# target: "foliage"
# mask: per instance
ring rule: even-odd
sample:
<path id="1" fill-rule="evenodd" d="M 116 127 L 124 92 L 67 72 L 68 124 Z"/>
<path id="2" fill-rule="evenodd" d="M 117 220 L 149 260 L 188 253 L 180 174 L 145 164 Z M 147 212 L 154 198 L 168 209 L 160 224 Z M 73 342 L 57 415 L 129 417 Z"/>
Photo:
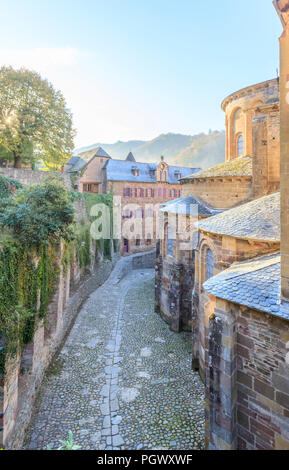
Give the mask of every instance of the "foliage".
<path id="1" fill-rule="evenodd" d="M 5 338 L 6 354 L 7 352 L 12 355 L 25 344 L 29 343 L 33 339 L 36 323 L 39 318 L 44 318 L 46 313 L 48 304 L 53 294 L 53 285 L 58 272 L 56 264 L 57 254 L 57 249 L 43 245 L 36 251 L 31 251 L 30 247 L 21 244 L 15 240 L 5 244 L 0 252 L 0 337 Z M 38 306 L 38 298 L 40 292 L 40 305 Z M 35 261 L 37 257 L 37 264 Z"/>
<path id="2" fill-rule="evenodd" d="M 23 187 L 23 185 L 17 181 L 13 180 L 14 179 L 7 178 L 1 175 L 0 176 L 0 199 L 3 199 L 11 196 L 14 192 L 14 191 Z"/>
<path id="3" fill-rule="evenodd" d="M 54 177 L 49 177 L 40 185 L 24 188 L 19 185 L 19 189 L 12 194 L 6 184 L 8 180 L 0 179 L 0 190 L 5 193 L 5 197 L 0 200 L 0 341 L 0 377 L 5 374 L 5 362 L 7 355 L 13 355 L 25 345 L 31 342 L 40 319 L 45 321 L 47 310 L 55 289 L 55 282 L 59 273 L 59 261 L 60 239 L 63 243 L 62 262 L 64 274 L 73 259 L 74 251 L 82 271 L 91 263 L 91 251 L 90 224 L 75 224 L 73 202 L 80 200 L 85 200 L 88 212 L 95 203 L 103 202 L 109 205 L 112 213 L 112 195 L 85 195 L 65 190 L 62 181 Z M 95 244 L 96 252 L 102 252 L 106 258 L 111 258 L 111 240 L 97 240 Z"/>
<path id="4" fill-rule="evenodd" d="M 58 441 L 63 445 L 56 450 L 80 450 L 81 448 L 82 447 L 74 444 L 72 431 L 69 431 L 69 436 L 67 441 L 63 440 Z M 52 450 L 50 446 L 47 446 L 47 450 Z"/>
<path id="5" fill-rule="evenodd" d="M 62 238 L 66 240 L 72 239 L 73 235 L 71 225 L 74 220 L 74 209 L 68 194 L 64 187 L 61 183 L 54 179 L 48 178 L 43 184 L 25 188 L 20 191 L 12 198 L 7 201 L 0 201 L 0 226 L 10 228 L 20 242 L 31 245 L 58 241 Z"/>
<path id="6" fill-rule="evenodd" d="M 12 67 L 1 67 L 0 72 L 0 134 L 1 156 L 9 160 L 13 158 L 15 168 L 21 168 L 22 163 L 28 163 L 33 164 L 41 159 L 49 169 L 59 169 L 68 159 L 72 153 L 74 132 L 72 128 L 72 116 L 66 105 L 64 98 L 60 92 L 55 90 L 47 80 L 43 80 L 40 75 L 23 68 L 15 71 Z"/>
<path id="7" fill-rule="evenodd" d="M 82 227 L 78 227 L 76 233 L 77 242 L 76 251 L 77 258 L 79 265 L 81 269 L 89 265 L 90 261 L 90 226 L 84 226 Z"/>

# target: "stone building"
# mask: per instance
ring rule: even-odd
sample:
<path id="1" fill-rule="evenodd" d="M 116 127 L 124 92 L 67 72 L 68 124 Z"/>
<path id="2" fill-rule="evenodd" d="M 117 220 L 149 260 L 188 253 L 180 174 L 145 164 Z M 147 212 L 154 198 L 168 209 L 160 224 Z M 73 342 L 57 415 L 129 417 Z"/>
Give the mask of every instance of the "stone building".
<path id="1" fill-rule="evenodd" d="M 274 2 L 285 32 L 280 37 L 280 80 L 272 80 L 246 88 L 227 97 L 221 105 L 226 114 L 226 163 L 182 178 L 183 200 L 189 198 L 210 207 L 211 213 L 203 214 L 201 208 L 197 223 L 190 224 L 193 235 L 190 249 L 181 251 L 182 233 L 178 232 L 173 242 L 168 245 L 169 221 L 169 207 L 177 219 L 182 212 L 180 199 L 163 207 L 165 236 L 159 245 L 156 270 L 156 307 L 175 331 L 175 308 L 179 318 L 178 325 L 192 327 L 193 367 L 199 368 L 206 389 L 206 440 L 208 448 L 228 450 L 239 449 L 289 449 L 289 241 L 288 225 L 289 118 L 289 0 L 278 0 Z M 176 276 L 169 278 L 166 266 L 169 262 L 171 272 L 180 272 L 184 269 L 190 272 L 190 280 L 175 282 Z M 186 309 L 179 305 L 184 295 L 191 299 L 191 317 Z M 280 233 L 280 198 L 281 202 L 281 238 Z M 165 315 L 163 305 L 167 305 Z M 211 209 L 220 211 L 214 214 Z"/>
<path id="2" fill-rule="evenodd" d="M 192 316 L 195 320 L 194 323 L 193 338 L 194 362 L 198 360 L 201 376 L 204 377 L 207 369 L 209 368 L 208 361 L 209 336 L 208 329 L 209 318 L 213 311 L 214 306 L 206 288 L 206 282 L 210 279 L 229 268 L 236 262 L 241 262 L 267 254 L 279 253 L 280 247 L 280 193 L 277 192 L 223 212 L 209 219 L 199 222 L 198 226 L 199 232 L 199 241 L 195 256 L 195 278 Z"/>
<path id="3" fill-rule="evenodd" d="M 159 204 L 163 203 L 181 196 L 182 188 L 180 184 L 180 179 L 201 169 L 187 168 L 168 165 L 162 156 L 160 163 L 137 163 L 131 151 L 125 160 L 112 159 L 103 149 L 99 148 L 95 151 L 81 155 L 89 161 L 85 162 L 81 156 L 73 157 L 66 166 L 66 171 L 76 176 L 75 186 L 80 192 L 93 193 L 111 193 L 119 198 L 119 204 L 118 211 L 121 216 L 122 242 L 122 254 L 132 253 L 149 250 L 155 247 Z M 137 225 L 139 229 L 132 236 L 131 228 Z"/>
<path id="4" fill-rule="evenodd" d="M 174 253 L 168 256 L 166 238 L 170 229 L 168 218 L 168 213 L 175 211 L 175 217 L 179 217 L 182 203 L 186 206 L 188 199 L 197 209 L 199 219 L 212 216 L 216 214 L 249 202 L 278 190 L 280 186 L 280 140 L 279 95 L 278 80 L 273 80 L 248 87 L 231 95 L 223 101 L 222 107 L 226 114 L 226 153 L 225 162 L 208 169 L 197 171 L 181 178 L 182 198 L 178 200 L 178 204 L 163 205 L 162 211 L 165 215 L 164 222 L 164 239 L 160 241 L 157 252 L 156 277 L 156 308 L 175 331 L 183 329 L 191 329 L 196 320 L 194 314 L 188 314 L 188 309 L 198 302 L 198 291 L 196 292 L 199 283 L 197 266 L 199 262 L 197 246 L 190 247 L 187 254 L 179 246 L 180 233 L 176 238 Z M 186 308 L 180 307 L 179 310 L 174 306 L 182 304 L 181 298 L 186 298 Z M 178 272 L 179 284 L 176 291 L 176 278 L 170 274 Z M 187 282 L 182 280 L 181 272 L 187 273 Z M 196 236 L 198 245 L 201 238 Z M 240 209 L 236 209 L 237 215 Z M 169 297 L 174 300 L 168 301 Z"/>

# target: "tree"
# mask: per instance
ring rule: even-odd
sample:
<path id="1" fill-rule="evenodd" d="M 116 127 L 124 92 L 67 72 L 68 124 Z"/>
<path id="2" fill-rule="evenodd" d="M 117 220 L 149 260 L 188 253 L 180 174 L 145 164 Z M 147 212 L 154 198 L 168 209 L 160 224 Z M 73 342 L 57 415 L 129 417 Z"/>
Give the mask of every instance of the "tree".
<path id="1" fill-rule="evenodd" d="M 59 241 L 61 238 L 69 241 L 74 238 L 72 226 L 75 213 L 70 194 L 67 191 L 62 181 L 55 178 L 48 177 L 43 184 L 28 187 L 16 188 L 14 193 L 5 198 L 0 199 L 0 232 L 4 229 L 10 229 L 15 236 L 22 244 L 31 245 L 36 244 L 40 245 L 49 241 L 54 242 Z"/>
<path id="2" fill-rule="evenodd" d="M 0 158 L 13 159 L 15 168 L 21 168 L 22 164 L 30 163 L 32 166 L 41 159 L 45 165 L 51 169 L 59 169 L 69 158 L 73 149 L 73 143 L 74 131 L 72 127 L 72 116 L 66 105 L 65 100 L 60 91 L 56 91 L 47 80 L 42 79 L 40 75 L 23 68 L 15 71 L 12 67 L 1 67 L 0 72 L 0 143 L 1 149 Z"/>

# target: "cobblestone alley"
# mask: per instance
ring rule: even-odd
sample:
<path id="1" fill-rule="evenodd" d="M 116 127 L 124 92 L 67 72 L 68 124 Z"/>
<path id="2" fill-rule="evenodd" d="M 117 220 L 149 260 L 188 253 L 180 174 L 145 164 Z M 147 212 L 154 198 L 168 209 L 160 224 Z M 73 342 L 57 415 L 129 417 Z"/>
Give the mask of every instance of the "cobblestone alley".
<path id="1" fill-rule="evenodd" d="M 189 333 L 174 334 L 154 311 L 154 270 L 132 271 L 119 282 L 117 266 L 107 282 L 93 293 L 82 308 L 61 352 L 52 365 L 43 383 L 36 405 L 32 423 L 27 437 L 26 449 L 44 449 L 49 445 L 53 448 L 59 447 L 59 439 L 67 439 L 69 430 L 73 432 L 74 441 L 84 449 L 204 449 L 204 407 L 203 386 L 197 373 L 191 371 L 191 356 L 190 352 L 191 338 Z"/>

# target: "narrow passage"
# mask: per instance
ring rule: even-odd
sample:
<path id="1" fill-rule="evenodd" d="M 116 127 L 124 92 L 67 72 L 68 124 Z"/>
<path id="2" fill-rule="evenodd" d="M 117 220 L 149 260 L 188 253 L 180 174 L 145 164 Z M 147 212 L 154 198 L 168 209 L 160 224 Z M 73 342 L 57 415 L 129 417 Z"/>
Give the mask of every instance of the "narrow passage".
<path id="1" fill-rule="evenodd" d="M 119 282 L 117 266 L 108 281 L 91 295 L 79 314 L 72 330 L 60 354 L 53 364 L 43 383 L 36 405 L 31 427 L 27 435 L 26 449 L 58 448 L 60 439 L 67 439 L 69 430 L 73 431 L 74 441 L 84 449 L 170 449 L 204 449 L 204 390 L 198 374 L 191 371 L 191 337 L 189 333 L 174 334 L 154 311 L 154 270 L 132 271 Z"/>

